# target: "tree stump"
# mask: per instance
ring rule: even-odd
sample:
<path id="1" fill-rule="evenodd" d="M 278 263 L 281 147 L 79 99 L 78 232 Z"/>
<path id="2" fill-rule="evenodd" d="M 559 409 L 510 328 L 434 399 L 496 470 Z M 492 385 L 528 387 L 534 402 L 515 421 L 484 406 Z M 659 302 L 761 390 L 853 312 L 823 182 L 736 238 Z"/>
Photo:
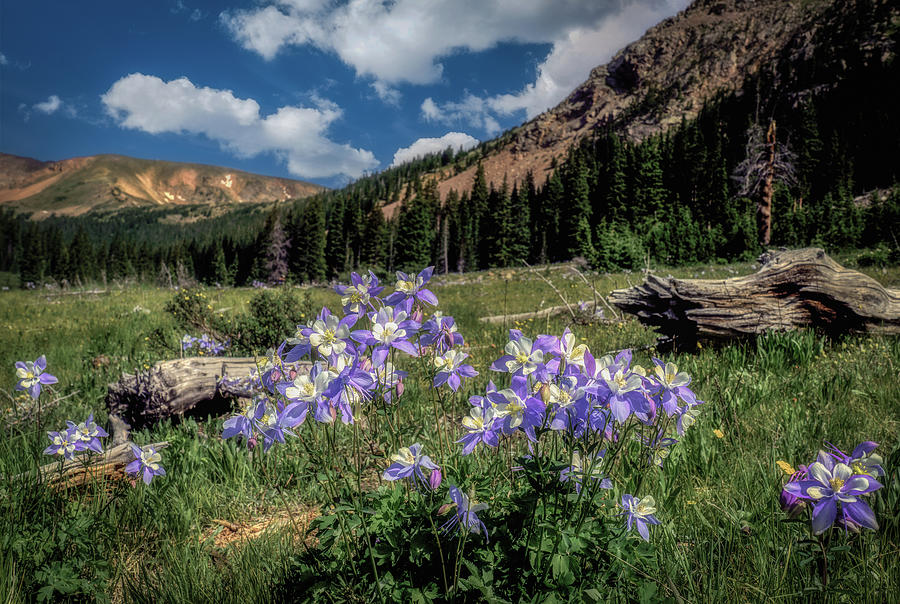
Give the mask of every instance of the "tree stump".
<path id="1" fill-rule="evenodd" d="M 763 265 L 758 272 L 747 276 L 721 280 L 676 279 L 648 275 L 642 285 L 612 292 L 609 298 L 612 304 L 624 311 L 637 316 L 642 323 L 656 327 L 661 334 L 682 343 L 695 343 L 700 339 L 724 339 L 755 335 L 771 330 L 782 331 L 806 327 L 814 327 L 833 334 L 847 333 L 900 334 L 900 290 L 886 289 L 872 278 L 841 266 L 817 247 L 763 254 L 759 260 Z"/>
<path id="2" fill-rule="evenodd" d="M 201 404 L 235 398 L 249 398 L 251 394 L 246 382 L 252 371 L 257 369 L 256 358 L 191 357 L 183 359 L 159 362 L 150 369 L 136 374 L 124 374 L 118 382 L 109 385 L 106 399 L 110 413 L 119 416 L 131 427 L 138 428 L 157 422 L 168 417 L 181 417 Z M 308 365 L 302 363 L 297 369 L 308 371 Z"/>

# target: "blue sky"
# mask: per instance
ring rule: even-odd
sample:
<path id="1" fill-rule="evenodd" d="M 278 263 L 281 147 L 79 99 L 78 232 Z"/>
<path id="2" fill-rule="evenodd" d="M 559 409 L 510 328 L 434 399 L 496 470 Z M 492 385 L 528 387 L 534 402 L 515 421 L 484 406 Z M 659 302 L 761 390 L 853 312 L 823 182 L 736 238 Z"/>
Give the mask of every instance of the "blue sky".
<path id="1" fill-rule="evenodd" d="M 47 160 L 105 153 L 216 165 L 336 186 L 417 155 L 449 146 L 467 147 L 489 139 L 557 104 L 596 67 L 654 24 L 686 7 L 688 0 L 284 0 L 202 2 L 198 0 L 94 0 L 79 2 L 32 0 L 0 3 L 0 151 Z"/>

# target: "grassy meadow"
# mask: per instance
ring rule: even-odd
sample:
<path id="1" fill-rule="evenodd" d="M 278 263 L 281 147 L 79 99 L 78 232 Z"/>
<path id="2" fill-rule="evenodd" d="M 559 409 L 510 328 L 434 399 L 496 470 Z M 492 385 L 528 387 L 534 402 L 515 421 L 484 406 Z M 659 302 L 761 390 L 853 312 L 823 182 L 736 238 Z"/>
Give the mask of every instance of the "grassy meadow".
<path id="1" fill-rule="evenodd" d="M 653 466 L 614 476 L 615 497 L 597 507 L 597 533 L 556 539 L 548 519 L 533 550 L 511 547 L 522 510 L 534 505 L 525 472 L 512 470 L 535 454 L 520 434 L 495 449 L 463 457 L 456 454 L 470 395 L 483 394 L 487 381 L 508 378 L 489 369 L 508 341 L 507 328 L 520 328 L 526 336 L 561 333 L 571 323 L 566 315 L 505 325 L 482 324 L 478 317 L 530 311 L 562 303 L 552 288 L 527 270 L 507 270 L 437 277 L 430 283 L 444 314 L 454 316 L 478 376 L 438 402 L 412 359 L 400 364 L 411 373 L 397 405 L 359 414 L 355 426 L 318 424 L 309 417 L 293 437 L 266 453 L 220 437 L 227 414 L 166 422 L 131 434 L 135 444 L 169 441 L 161 456 L 167 474 L 148 485 L 112 476 L 71 488 L 50 488 L 34 479 L 36 467 L 49 462 L 47 432 L 93 415 L 106 429 L 105 388 L 119 376 L 180 355 L 181 328 L 164 308 L 174 294 L 169 290 L 135 286 L 96 292 L 0 291 L 0 385 L 3 431 L 0 441 L 0 601 L 223 602 L 322 601 L 667 601 L 671 602 L 796 601 L 877 602 L 900 601 L 900 339 L 886 337 L 827 338 L 812 331 L 768 335 L 756 341 L 704 346 L 696 351 L 662 355 L 692 376 L 691 387 L 705 405 L 660 469 Z M 884 488 L 868 496 L 881 528 L 856 534 L 833 529 L 824 540 L 811 538 L 807 514 L 791 522 L 778 506 L 785 473 L 776 462 L 810 464 L 826 440 L 848 452 L 865 440 L 877 441 L 885 464 Z M 596 357 L 625 348 L 635 349 L 635 362 L 650 367 L 655 335 L 632 318 L 612 320 L 571 324 L 570 328 Z M 441 536 L 429 514 L 448 500 L 446 484 L 464 484 L 490 507 L 478 513 L 491 537 L 488 545 L 481 535 Z M 417 442 L 443 470 L 444 489 L 425 496 L 380 478 L 394 451 Z M 539 270 L 573 304 L 641 281 L 641 274 L 588 274 L 586 283 L 563 265 Z M 42 354 L 59 382 L 41 397 L 40 420 L 19 421 L 29 401 L 14 389 L 16 361 L 32 361 Z M 610 503 L 639 485 L 641 495 L 655 496 L 661 525 L 651 527 L 649 543 L 625 532 Z M 209 311 L 236 322 L 257 292 L 251 289 L 206 289 Z M 682 277 L 721 278 L 754 272 L 754 263 L 656 270 Z M 339 310 L 340 298 L 330 288 L 310 288 L 312 306 Z M 900 268 L 863 269 L 887 286 L 900 287 Z"/>

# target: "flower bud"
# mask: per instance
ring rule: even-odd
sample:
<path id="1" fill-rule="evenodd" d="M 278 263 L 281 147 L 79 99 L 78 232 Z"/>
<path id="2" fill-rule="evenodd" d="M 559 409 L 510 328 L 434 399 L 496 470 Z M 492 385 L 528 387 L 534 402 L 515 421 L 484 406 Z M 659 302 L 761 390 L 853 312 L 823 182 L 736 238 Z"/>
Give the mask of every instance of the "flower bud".
<path id="1" fill-rule="evenodd" d="M 429 479 L 429 485 L 432 490 L 436 490 L 440 485 L 442 481 L 442 475 L 440 469 L 436 469 L 431 472 Z"/>
<path id="2" fill-rule="evenodd" d="M 423 319 L 423 314 L 420 308 L 418 306 L 415 311 L 412 314 L 410 318 L 414 321 L 418 323 L 422 323 Z"/>
<path id="3" fill-rule="evenodd" d="M 397 396 L 399 397 L 403 395 L 404 389 L 403 379 L 398 379 L 398 381 L 396 387 Z"/>
<path id="4" fill-rule="evenodd" d="M 441 515 L 445 514 L 457 504 L 453 503 L 449 503 L 441 506 L 438 511 L 438 515 Z"/>
<path id="5" fill-rule="evenodd" d="M 247 445 L 248 443 L 248 450 L 252 450 L 257 446 L 258 442 L 255 436 L 253 436 L 248 439 Z"/>

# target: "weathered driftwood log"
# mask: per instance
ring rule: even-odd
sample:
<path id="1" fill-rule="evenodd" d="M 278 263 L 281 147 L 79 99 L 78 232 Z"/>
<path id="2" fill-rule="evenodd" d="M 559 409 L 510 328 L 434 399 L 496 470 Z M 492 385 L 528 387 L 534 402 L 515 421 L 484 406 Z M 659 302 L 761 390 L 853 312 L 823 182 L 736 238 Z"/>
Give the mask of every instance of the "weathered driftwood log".
<path id="1" fill-rule="evenodd" d="M 766 253 L 760 257 L 761 269 L 752 275 L 722 280 L 706 280 L 663 278 L 649 274 L 642 285 L 612 292 L 609 298 L 613 305 L 638 317 L 641 322 L 656 327 L 664 335 L 685 343 L 705 338 L 730 338 L 759 334 L 768 330 L 791 330 L 803 327 L 815 327 L 831 333 L 867 333 L 900 334 L 900 290 L 886 289 L 872 278 L 841 266 L 818 248 Z"/>
<path id="2" fill-rule="evenodd" d="M 124 374 L 120 380 L 108 387 L 107 402 L 110 412 L 119 416 L 132 427 L 141 427 L 169 417 L 180 416 L 204 402 L 236 397 L 250 397 L 246 381 L 252 371 L 258 368 L 254 357 L 233 358 L 193 357 L 182 359 L 159 362 L 150 369 L 136 374 Z"/>

